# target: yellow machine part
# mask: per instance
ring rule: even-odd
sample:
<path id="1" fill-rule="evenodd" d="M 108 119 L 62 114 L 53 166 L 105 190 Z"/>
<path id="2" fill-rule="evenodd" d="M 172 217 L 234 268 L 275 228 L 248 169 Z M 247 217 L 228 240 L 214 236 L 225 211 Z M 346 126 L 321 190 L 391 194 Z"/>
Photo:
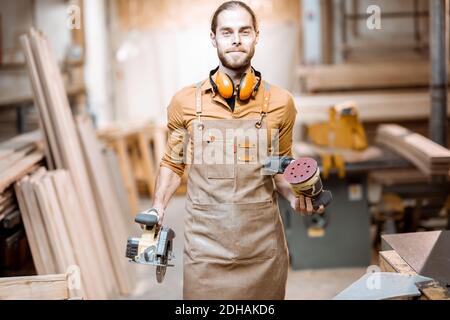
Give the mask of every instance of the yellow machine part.
<path id="1" fill-rule="evenodd" d="M 307 134 L 311 142 L 319 146 L 324 147 L 344 149 L 355 150 L 365 150 L 368 146 L 367 139 L 364 128 L 359 119 L 358 108 L 354 102 L 349 101 L 329 108 L 329 121 L 308 126 Z M 338 177 L 345 178 L 345 162 L 342 156 L 337 153 L 333 153 L 330 149 L 330 153 L 321 154 L 322 162 L 322 176 L 326 179 L 329 175 L 330 169 L 336 168 L 338 172 Z"/>
<path id="2" fill-rule="evenodd" d="M 138 255 L 141 255 L 148 247 L 153 246 L 157 246 L 157 233 L 156 227 L 152 227 L 151 229 L 144 229 L 144 231 L 139 242 L 138 251 Z"/>
<path id="3" fill-rule="evenodd" d="M 308 137 L 313 143 L 320 146 L 342 148 L 356 150 L 363 150 L 367 148 L 368 144 L 364 128 L 359 120 L 358 109 L 354 102 L 348 102 L 331 107 L 329 110 L 329 121 L 327 122 L 314 124 L 308 127 Z"/>

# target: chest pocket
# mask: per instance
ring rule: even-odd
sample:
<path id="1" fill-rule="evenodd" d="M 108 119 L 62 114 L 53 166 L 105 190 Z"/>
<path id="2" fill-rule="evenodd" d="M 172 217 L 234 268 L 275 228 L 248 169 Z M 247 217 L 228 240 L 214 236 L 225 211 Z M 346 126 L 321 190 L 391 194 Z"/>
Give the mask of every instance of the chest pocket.
<path id="1" fill-rule="evenodd" d="M 235 164 L 234 140 L 214 140 L 212 141 L 208 140 L 203 142 L 202 146 L 203 148 L 203 162 L 205 165 L 206 174 L 208 179 L 235 179 Z"/>

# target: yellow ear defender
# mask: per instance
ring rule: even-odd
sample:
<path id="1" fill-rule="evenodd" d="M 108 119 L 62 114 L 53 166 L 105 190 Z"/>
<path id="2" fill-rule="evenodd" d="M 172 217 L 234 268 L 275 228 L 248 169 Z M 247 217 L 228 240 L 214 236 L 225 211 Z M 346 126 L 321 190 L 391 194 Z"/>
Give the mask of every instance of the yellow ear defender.
<path id="1" fill-rule="evenodd" d="M 261 81 L 261 74 L 252 67 L 250 72 L 248 72 L 242 75 L 237 91 L 237 96 L 239 100 L 244 101 L 248 100 L 250 98 L 255 96 L 260 85 Z M 235 91 L 235 87 L 233 82 L 231 78 L 226 74 L 219 71 L 218 72 L 218 68 L 211 70 L 209 76 L 210 82 L 213 88 L 214 93 L 219 93 L 223 98 L 228 99 L 234 95 Z M 216 72 L 215 80 L 213 80 L 213 76 Z"/>

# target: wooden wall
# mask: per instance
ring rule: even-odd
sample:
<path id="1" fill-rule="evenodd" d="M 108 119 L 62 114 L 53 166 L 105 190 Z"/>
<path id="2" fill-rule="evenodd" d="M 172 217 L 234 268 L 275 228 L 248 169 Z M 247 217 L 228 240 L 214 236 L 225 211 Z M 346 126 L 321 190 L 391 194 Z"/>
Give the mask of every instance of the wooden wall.
<path id="1" fill-rule="evenodd" d="M 178 28 L 194 26 L 210 20 L 216 8 L 225 1 L 221 0 L 150 0 L 115 0 L 121 26 L 126 30 L 133 28 L 151 29 L 154 28 L 167 28 L 174 27 Z M 300 1 L 296 0 L 252 0 L 246 2 L 254 10 L 261 24 L 267 23 L 290 22 L 298 23 L 300 18 Z"/>

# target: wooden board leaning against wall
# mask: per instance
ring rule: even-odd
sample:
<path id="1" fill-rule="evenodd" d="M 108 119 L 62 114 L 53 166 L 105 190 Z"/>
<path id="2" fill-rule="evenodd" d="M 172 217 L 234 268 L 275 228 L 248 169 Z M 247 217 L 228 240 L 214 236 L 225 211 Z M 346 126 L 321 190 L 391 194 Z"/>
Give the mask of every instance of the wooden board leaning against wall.
<path id="1" fill-rule="evenodd" d="M 52 249 L 58 272 L 64 272 L 60 267 L 75 263 L 81 267 L 84 287 L 88 298 L 103 298 L 114 297 L 117 293 L 126 294 L 131 292 L 134 286 L 134 279 L 123 255 L 123 247 L 129 234 L 132 221 L 124 217 L 129 213 L 120 211 L 121 205 L 107 201 L 105 196 L 108 191 L 105 185 L 112 186 L 106 164 L 91 123 L 82 117 L 76 123 L 73 119 L 60 73 L 47 39 L 37 31 L 33 30 L 21 38 L 26 57 L 39 117 L 41 130 L 45 145 L 47 164 L 58 171 L 49 171 L 41 176 L 34 175 L 29 177 L 34 195 L 44 209 L 41 213 L 53 212 L 52 218 L 47 218 L 48 225 L 52 227 L 53 235 L 65 225 L 74 228 L 65 232 L 69 236 L 64 239 L 54 237 L 50 242 L 65 245 L 65 249 L 58 245 Z M 17 187 L 23 194 L 24 198 L 33 197 L 26 185 L 28 181 L 22 181 L 26 188 Z M 86 242 L 73 240 L 81 235 Z M 116 191 L 111 189 L 108 197 Z M 68 208 L 65 203 L 73 203 Z M 72 189 L 64 189 L 65 185 Z"/>

